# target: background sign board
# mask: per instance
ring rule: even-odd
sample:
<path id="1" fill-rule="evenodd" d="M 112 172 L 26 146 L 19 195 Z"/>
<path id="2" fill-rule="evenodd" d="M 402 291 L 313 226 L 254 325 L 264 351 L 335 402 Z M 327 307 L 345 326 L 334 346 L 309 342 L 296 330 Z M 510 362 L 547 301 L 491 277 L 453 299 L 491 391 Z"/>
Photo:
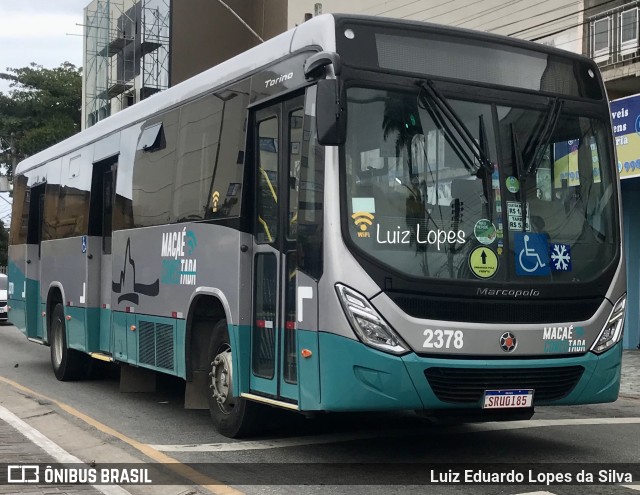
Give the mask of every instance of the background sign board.
<path id="1" fill-rule="evenodd" d="M 621 179 L 625 179 L 640 176 L 640 94 L 611 101 L 610 108 L 615 139 L 619 173 Z"/>

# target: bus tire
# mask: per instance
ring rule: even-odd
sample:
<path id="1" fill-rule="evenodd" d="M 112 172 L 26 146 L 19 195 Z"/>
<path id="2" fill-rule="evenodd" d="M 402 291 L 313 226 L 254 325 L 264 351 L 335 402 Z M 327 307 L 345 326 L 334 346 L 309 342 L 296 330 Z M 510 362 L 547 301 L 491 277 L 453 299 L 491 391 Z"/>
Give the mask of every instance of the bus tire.
<path id="1" fill-rule="evenodd" d="M 85 377 L 89 368 L 89 359 L 87 355 L 76 350 L 68 348 L 66 336 L 66 326 L 63 305 L 59 303 L 55 307 L 50 322 L 50 342 L 51 360 L 54 373 L 57 379 L 61 381 L 71 381 L 80 379 Z"/>
<path id="2" fill-rule="evenodd" d="M 207 393 L 209 408 L 212 420 L 218 432 L 227 437 L 234 438 L 244 437 L 257 432 L 259 405 L 255 403 L 242 398 L 233 396 L 233 384 L 232 353 L 226 320 L 221 320 L 213 327 L 208 353 L 209 373 Z"/>

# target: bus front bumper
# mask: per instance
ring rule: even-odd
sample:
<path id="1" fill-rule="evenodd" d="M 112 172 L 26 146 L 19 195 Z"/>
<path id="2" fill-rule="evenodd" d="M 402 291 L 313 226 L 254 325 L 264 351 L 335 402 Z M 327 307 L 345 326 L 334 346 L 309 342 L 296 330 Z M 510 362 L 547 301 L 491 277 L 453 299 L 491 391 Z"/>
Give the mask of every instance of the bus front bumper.
<path id="1" fill-rule="evenodd" d="M 483 389 L 505 389 L 534 388 L 534 405 L 563 405 L 614 402 L 618 396 L 621 374 L 622 342 L 599 356 L 589 352 L 580 356 L 527 359 L 458 359 L 423 357 L 412 353 L 399 357 L 384 353 L 366 346 L 359 342 L 336 335 L 320 332 L 319 338 L 321 389 L 320 409 L 328 411 L 348 411 L 422 409 L 428 410 L 449 409 L 478 409 L 482 407 Z M 476 389 L 476 400 L 472 394 L 460 395 L 459 390 Z"/>

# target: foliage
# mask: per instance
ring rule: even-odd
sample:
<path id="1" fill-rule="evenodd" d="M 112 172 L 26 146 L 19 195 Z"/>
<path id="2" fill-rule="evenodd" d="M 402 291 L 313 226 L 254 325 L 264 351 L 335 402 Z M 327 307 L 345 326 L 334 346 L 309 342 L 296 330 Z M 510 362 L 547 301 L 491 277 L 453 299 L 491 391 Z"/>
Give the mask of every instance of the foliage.
<path id="1" fill-rule="evenodd" d="M 13 166 L 23 159 L 59 142 L 78 132 L 81 126 L 82 83 L 81 68 L 76 68 L 72 63 L 64 62 L 59 68 L 47 69 L 33 62 L 29 67 L 17 68 L 9 68 L 7 73 L 0 73 L 0 79 L 11 81 L 9 95 L 0 93 L 0 164 L 5 164 L 9 177 L 13 172 Z"/>

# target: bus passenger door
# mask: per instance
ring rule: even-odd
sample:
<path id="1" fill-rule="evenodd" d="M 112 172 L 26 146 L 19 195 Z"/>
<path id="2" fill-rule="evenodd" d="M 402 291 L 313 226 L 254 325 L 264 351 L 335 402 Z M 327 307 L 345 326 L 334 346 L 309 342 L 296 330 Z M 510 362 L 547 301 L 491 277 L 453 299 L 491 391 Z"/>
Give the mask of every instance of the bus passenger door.
<path id="1" fill-rule="evenodd" d="M 114 156 L 94 163 L 93 168 L 89 222 L 89 243 L 87 251 L 86 296 L 87 313 L 88 343 L 88 351 L 95 352 L 110 353 L 112 349 L 111 300 L 112 265 L 111 261 L 113 217 L 113 208 L 115 193 L 115 185 L 118 157 Z"/>
<path id="2" fill-rule="evenodd" d="M 44 225 L 44 215 L 45 193 L 46 184 L 41 184 L 31 187 L 30 194 L 27 240 L 27 246 L 24 287 L 13 289 L 17 292 L 22 292 L 22 296 L 25 300 L 26 314 L 26 334 L 27 338 L 43 339 L 44 335 L 42 318 L 40 312 L 41 289 L 40 284 L 40 261 L 42 236 Z"/>
<path id="3" fill-rule="evenodd" d="M 297 195 L 290 193 L 296 189 L 291 179 L 292 172 L 301 162 L 293 158 L 300 155 L 300 141 L 294 142 L 291 138 L 291 126 L 300 124 L 298 131 L 302 132 L 303 96 L 258 110 L 255 115 L 255 171 L 256 177 L 254 259 L 253 274 L 253 306 L 250 389 L 252 393 L 294 403 L 298 402 L 296 331 L 296 215 L 289 206 L 291 201 L 297 202 Z"/>

